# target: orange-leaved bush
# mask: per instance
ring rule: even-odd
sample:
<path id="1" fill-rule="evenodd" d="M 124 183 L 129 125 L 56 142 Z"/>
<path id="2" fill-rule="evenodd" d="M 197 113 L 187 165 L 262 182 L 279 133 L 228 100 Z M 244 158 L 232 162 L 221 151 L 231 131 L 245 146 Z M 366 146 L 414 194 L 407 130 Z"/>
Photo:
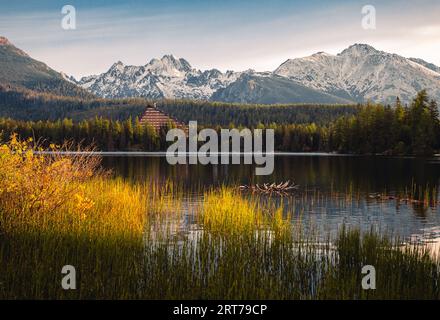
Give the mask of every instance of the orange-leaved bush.
<path id="1" fill-rule="evenodd" d="M 32 138 L 22 142 L 13 134 L 9 142 L 0 144 L 0 209 L 3 214 L 18 219 L 43 218 L 47 220 L 59 210 L 73 202 L 80 217 L 84 212 L 93 208 L 94 202 L 85 195 L 84 188 L 81 184 L 92 177 L 96 173 L 100 159 L 92 156 L 78 155 L 68 157 L 57 154 L 45 154 L 34 144 Z M 54 146 L 51 146 L 53 151 L 56 151 Z"/>

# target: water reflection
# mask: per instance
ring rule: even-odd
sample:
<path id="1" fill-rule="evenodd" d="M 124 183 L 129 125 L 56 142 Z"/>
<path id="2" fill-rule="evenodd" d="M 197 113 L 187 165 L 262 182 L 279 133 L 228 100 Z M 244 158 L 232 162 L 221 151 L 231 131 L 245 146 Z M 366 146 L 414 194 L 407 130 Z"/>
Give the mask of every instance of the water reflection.
<path id="1" fill-rule="evenodd" d="M 137 181 L 152 183 L 162 183 L 169 179 L 182 185 L 186 194 L 191 195 L 186 201 L 191 202 L 199 201 L 203 190 L 224 184 L 235 186 L 247 184 L 270 182 L 293 181 L 300 185 L 300 191 L 292 197 L 277 200 L 284 206 L 286 212 L 291 212 L 295 222 L 301 222 L 306 229 L 312 226 L 322 234 L 333 233 L 343 224 L 354 226 L 367 230 L 373 227 L 406 237 L 422 234 L 428 228 L 440 227 L 440 213 L 438 206 L 432 205 L 433 200 L 438 200 L 438 189 L 440 174 L 440 159 L 433 158 L 425 159 L 348 156 L 296 155 L 294 156 L 275 156 L 275 170 L 271 176 L 255 176 L 255 165 L 169 165 L 164 157 L 141 157 L 119 156 L 104 157 L 104 166 L 113 170 L 115 174 Z M 373 196 L 378 195 L 396 195 L 409 194 L 413 198 L 421 201 L 402 201 L 392 197 L 388 198 Z M 427 203 L 422 202 L 427 197 Z"/>

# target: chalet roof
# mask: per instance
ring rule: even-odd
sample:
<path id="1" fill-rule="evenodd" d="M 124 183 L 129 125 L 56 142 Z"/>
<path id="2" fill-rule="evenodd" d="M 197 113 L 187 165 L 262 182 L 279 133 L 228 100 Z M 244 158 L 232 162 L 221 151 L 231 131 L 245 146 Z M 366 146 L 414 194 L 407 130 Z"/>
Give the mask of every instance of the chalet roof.
<path id="1" fill-rule="evenodd" d="M 181 128 L 186 130 L 186 126 L 182 123 L 174 118 L 161 111 L 155 107 L 151 106 L 147 106 L 147 107 L 142 115 L 139 120 L 141 124 L 145 125 L 147 124 L 153 127 L 157 131 L 162 127 L 166 127 L 170 123 L 177 128 Z"/>

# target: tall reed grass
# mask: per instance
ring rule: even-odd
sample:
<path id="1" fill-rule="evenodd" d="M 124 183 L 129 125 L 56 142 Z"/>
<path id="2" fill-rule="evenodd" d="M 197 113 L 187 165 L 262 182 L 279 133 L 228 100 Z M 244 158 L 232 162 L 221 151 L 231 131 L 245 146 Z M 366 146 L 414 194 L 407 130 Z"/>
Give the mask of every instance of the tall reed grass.
<path id="1" fill-rule="evenodd" d="M 364 234 L 357 230 L 342 229 L 336 241 L 319 242 L 313 233 L 305 234 L 291 222 L 290 215 L 282 212 L 283 203 L 262 200 L 254 196 L 246 197 L 229 188 L 206 190 L 203 202 L 196 209 L 196 221 L 191 221 L 182 212 L 182 191 L 168 181 L 165 185 L 130 183 L 99 170 L 97 158 L 82 157 L 43 156 L 35 154 L 32 141 L 22 142 L 13 137 L 11 141 L 0 146 L 0 299 L 34 298 L 39 299 L 362 299 L 367 298 L 439 299 L 440 263 L 419 246 L 402 247 L 399 241 L 371 232 Z M 361 269 L 366 263 L 376 267 L 377 290 L 363 290 L 361 286 Z M 77 290 L 62 290 L 62 265 L 74 265 L 77 271 L 78 281 Z M 181 229 L 182 223 L 198 227 Z"/>

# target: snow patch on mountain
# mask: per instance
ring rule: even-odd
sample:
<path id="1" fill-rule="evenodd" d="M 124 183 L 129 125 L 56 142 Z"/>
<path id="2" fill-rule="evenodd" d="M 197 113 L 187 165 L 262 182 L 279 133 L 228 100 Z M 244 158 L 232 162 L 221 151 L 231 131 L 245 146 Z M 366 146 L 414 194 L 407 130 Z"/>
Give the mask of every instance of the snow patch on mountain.
<path id="1" fill-rule="evenodd" d="M 160 98 L 179 98 L 208 100 L 215 91 L 228 85 L 233 82 L 239 77 L 240 73 L 229 71 L 223 73 L 216 69 L 202 71 L 192 68 L 188 61 L 182 58 L 178 59 L 171 55 L 165 55 L 160 59 L 153 59 L 145 65 L 141 66 L 137 66 L 125 65 L 119 61 L 111 66 L 108 71 L 100 75 L 96 75 L 85 77 L 78 81 L 79 85 L 97 95 L 108 98 L 135 97 Z"/>
<path id="2" fill-rule="evenodd" d="M 362 102 L 367 100 L 390 103 L 398 96 L 407 103 L 420 89 L 427 89 L 432 96 L 438 99 L 440 98 L 440 74 L 433 69 L 416 61 L 398 55 L 380 51 L 367 44 L 355 44 L 336 55 L 332 55 L 320 52 L 307 57 L 287 60 L 274 71 L 275 74 L 289 78 L 311 88 L 332 94 Z"/>
<path id="3" fill-rule="evenodd" d="M 210 100 L 221 98 L 228 92 L 228 100 L 232 96 L 238 95 L 237 90 L 244 88 L 242 75 L 252 75 L 252 79 L 246 85 L 252 85 L 258 77 L 267 77 L 267 81 L 258 81 L 260 90 L 273 98 L 281 95 L 272 91 L 278 89 L 283 91 L 282 97 L 291 97 L 294 91 L 286 92 L 288 84 L 276 78 L 283 77 L 292 81 L 292 90 L 299 90 L 298 84 L 332 96 L 347 101 L 364 102 L 368 100 L 385 103 L 393 103 L 398 95 L 405 104 L 409 102 L 419 90 L 426 89 L 433 98 L 440 100 L 440 68 L 421 59 L 403 57 L 399 55 L 380 51 L 367 44 L 354 44 L 336 55 L 318 52 L 307 57 L 286 60 L 273 72 L 257 72 L 250 70 L 240 72 L 228 71 L 224 73 L 216 69 L 202 71 L 194 68 L 183 58 L 178 59 L 171 55 L 165 55 L 160 59 L 153 59 L 143 66 L 124 65 L 120 60 L 113 64 L 108 71 L 99 75 L 92 75 L 75 82 L 83 88 L 99 96 L 109 98 L 136 97 Z M 223 89 L 240 80 L 240 83 L 226 91 Z M 242 102 L 247 100 L 244 92 L 239 95 Z M 307 91 L 301 90 L 301 95 Z M 271 88 L 262 88 L 267 85 Z M 279 88 L 275 84 L 280 84 Z"/>

